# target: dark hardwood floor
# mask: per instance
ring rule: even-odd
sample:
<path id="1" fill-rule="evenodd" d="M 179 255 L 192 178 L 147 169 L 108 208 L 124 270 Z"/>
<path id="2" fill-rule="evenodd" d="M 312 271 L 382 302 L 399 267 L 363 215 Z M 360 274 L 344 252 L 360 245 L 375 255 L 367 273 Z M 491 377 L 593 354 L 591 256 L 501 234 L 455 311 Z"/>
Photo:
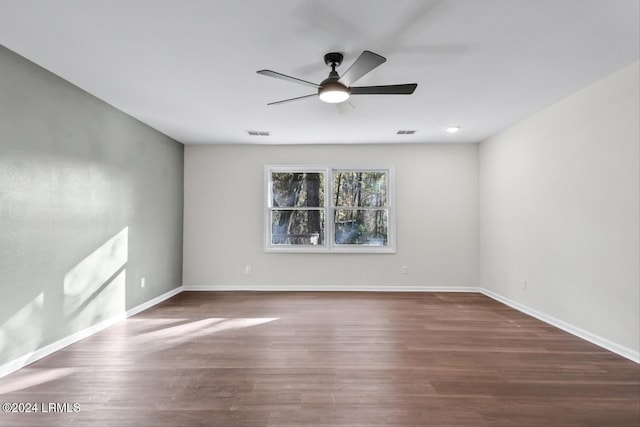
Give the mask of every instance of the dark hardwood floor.
<path id="1" fill-rule="evenodd" d="M 0 426 L 361 426 L 640 426 L 640 365 L 595 346 L 479 294 L 447 293 L 184 292 L 157 306 L 37 362 L 0 380 L 0 402 L 37 403 L 38 413 L 0 413 Z M 67 412 L 42 412 L 51 402 Z"/>

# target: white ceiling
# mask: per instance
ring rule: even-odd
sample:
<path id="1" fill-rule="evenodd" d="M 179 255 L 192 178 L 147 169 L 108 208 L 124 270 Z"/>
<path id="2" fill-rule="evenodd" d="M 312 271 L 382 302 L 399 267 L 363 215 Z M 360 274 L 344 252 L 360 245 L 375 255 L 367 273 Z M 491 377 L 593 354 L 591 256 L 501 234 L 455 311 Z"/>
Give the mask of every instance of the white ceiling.
<path id="1" fill-rule="evenodd" d="M 234 143 L 292 144 L 297 143 L 478 142 L 638 59 L 640 50 L 639 0 L 273 0 L 0 0 L 0 43 L 134 117 L 185 144 Z M 266 68 L 318 83 L 329 75 L 322 56 L 331 50 L 345 53 L 345 61 L 338 71 L 343 73 L 365 48 L 387 57 L 387 62 L 357 82 L 357 86 L 408 83 L 419 83 L 412 96 L 355 96 L 350 99 L 356 108 L 344 114 L 315 98 L 269 107 L 268 102 L 314 93 L 313 88 L 259 75 L 255 71 Z M 246 130 L 270 130 L 271 136 L 249 136 Z M 453 136 L 443 131 L 452 124 L 463 128 Z M 414 135 L 395 135 L 401 128 L 418 130 Z"/>

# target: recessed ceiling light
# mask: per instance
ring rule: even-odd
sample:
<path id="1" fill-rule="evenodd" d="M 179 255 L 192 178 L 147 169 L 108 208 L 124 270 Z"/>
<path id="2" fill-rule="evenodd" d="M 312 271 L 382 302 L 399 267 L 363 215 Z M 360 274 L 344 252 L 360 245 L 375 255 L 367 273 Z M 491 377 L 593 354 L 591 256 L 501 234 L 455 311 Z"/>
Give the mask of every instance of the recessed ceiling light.
<path id="1" fill-rule="evenodd" d="M 451 133 L 456 133 L 462 129 L 458 126 L 451 126 L 446 129 L 446 132 Z"/>

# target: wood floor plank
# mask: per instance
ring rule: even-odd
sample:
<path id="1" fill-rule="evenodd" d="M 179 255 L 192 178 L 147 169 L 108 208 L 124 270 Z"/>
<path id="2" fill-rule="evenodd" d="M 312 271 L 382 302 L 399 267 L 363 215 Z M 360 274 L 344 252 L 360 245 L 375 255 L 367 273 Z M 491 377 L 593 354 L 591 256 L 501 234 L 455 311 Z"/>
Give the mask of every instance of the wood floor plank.
<path id="1" fill-rule="evenodd" d="M 37 362 L 0 380 L 1 402 L 80 404 L 78 412 L 1 413 L 1 426 L 161 426 L 256 426 L 260 427 L 289 426 L 640 426 L 640 366 L 477 293 L 261 292 L 186 292 Z"/>

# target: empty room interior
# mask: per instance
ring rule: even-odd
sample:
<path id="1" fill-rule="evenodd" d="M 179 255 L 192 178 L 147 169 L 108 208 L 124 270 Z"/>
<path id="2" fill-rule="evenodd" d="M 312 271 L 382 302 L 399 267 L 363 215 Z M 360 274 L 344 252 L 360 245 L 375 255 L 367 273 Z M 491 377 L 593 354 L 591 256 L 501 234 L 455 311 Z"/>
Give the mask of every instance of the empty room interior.
<path id="1" fill-rule="evenodd" d="M 640 0 L 353 0 L 210 1 L 206 0 L 0 0 L 0 426 L 639 426 L 640 417 Z"/>

